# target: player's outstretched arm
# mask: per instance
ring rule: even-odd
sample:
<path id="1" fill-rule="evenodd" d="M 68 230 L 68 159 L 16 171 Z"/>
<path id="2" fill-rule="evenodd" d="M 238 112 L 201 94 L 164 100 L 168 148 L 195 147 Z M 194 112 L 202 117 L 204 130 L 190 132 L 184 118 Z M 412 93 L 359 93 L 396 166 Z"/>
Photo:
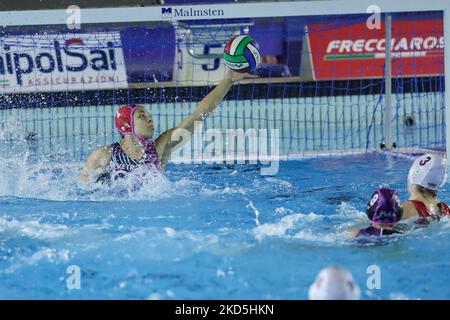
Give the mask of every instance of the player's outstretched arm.
<path id="1" fill-rule="evenodd" d="M 201 121 L 207 117 L 210 113 L 214 111 L 220 102 L 221 102 L 232 86 L 235 83 L 240 80 L 250 78 L 254 78 L 258 76 L 251 75 L 247 73 L 239 73 L 230 69 L 222 81 L 201 101 L 199 103 L 194 113 L 189 116 L 182 121 L 177 127 L 178 128 L 187 130 L 192 133 L 194 129 L 194 125 L 195 121 Z"/>
<path id="2" fill-rule="evenodd" d="M 230 69 L 222 81 L 201 101 L 199 103 L 195 111 L 191 115 L 187 117 L 176 127 L 168 130 L 161 134 L 156 140 L 156 145 L 159 157 L 163 166 L 167 161 L 173 149 L 180 147 L 183 143 L 187 142 L 186 139 L 174 139 L 175 135 L 177 137 L 185 136 L 185 134 L 176 133 L 177 128 L 187 133 L 192 134 L 194 130 L 194 124 L 198 121 L 203 121 L 209 114 L 215 110 L 218 105 L 223 99 L 234 83 L 238 82 L 239 80 L 251 78 L 256 78 L 257 76 L 246 73 L 239 73 Z"/>

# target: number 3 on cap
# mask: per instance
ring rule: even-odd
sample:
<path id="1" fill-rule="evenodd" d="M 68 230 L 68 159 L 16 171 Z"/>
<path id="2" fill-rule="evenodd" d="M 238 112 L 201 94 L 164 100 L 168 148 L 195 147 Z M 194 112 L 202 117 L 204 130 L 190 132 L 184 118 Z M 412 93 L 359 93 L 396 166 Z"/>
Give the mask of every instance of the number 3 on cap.
<path id="1" fill-rule="evenodd" d="M 418 163 L 422 166 L 424 166 L 427 162 L 431 161 L 431 157 L 428 156 L 425 160 L 422 160 Z"/>

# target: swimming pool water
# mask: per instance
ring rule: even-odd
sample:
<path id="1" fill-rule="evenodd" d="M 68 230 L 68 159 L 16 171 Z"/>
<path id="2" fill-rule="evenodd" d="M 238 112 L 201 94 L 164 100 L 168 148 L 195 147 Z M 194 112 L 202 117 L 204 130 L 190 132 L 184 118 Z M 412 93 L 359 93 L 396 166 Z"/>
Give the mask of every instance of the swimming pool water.
<path id="1" fill-rule="evenodd" d="M 375 153 L 362 155 L 281 162 L 279 173 L 272 177 L 260 176 L 258 165 L 168 165 L 167 178 L 159 177 L 147 182 L 140 190 L 133 192 L 122 186 L 122 190 L 105 188 L 83 189 L 76 184 L 74 177 L 82 163 L 61 163 L 40 162 L 31 164 L 19 159 L 0 159 L 0 299 L 250 299 L 306 299 L 308 287 L 322 268 L 331 265 L 340 265 L 351 271 L 362 292 L 362 299 L 449 299 L 448 271 L 450 264 L 450 222 L 446 219 L 427 228 L 410 231 L 381 245 L 360 245 L 350 240 L 347 232 L 369 225 L 363 209 L 374 189 L 382 185 L 397 189 L 402 199 L 406 199 L 406 179 L 411 160 Z M 72 265 L 80 266 L 81 274 L 81 289 L 69 290 L 66 285 L 67 268 Z M 381 271 L 381 289 L 369 290 L 366 286 L 369 265 L 378 265 Z M 447 184 L 439 197 L 443 200 L 450 200 Z"/>

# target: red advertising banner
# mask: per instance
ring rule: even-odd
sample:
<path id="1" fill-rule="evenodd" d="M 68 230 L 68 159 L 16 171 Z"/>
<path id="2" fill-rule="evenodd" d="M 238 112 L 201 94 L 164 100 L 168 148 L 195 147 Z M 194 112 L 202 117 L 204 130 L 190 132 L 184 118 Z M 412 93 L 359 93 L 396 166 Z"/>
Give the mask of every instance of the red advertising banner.
<path id="1" fill-rule="evenodd" d="M 369 29 L 364 21 L 350 25 L 316 24 L 308 25 L 308 35 L 303 47 L 310 51 L 308 55 L 304 55 L 302 63 L 310 64 L 309 69 L 312 73 L 309 77 L 315 80 L 368 78 L 380 78 L 384 76 L 385 53 L 385 26 L 383 21 L 380 29 Z M 412 20 L 397 21 L 393 19 L 392 24 L 391 46 L 392 58 L 392 75 L 397 77 L 442 75 L 444 71 L 444 54 L 443 23 L 442 19 Z M 303 61 L 309 55 L 309 61 Z"/>

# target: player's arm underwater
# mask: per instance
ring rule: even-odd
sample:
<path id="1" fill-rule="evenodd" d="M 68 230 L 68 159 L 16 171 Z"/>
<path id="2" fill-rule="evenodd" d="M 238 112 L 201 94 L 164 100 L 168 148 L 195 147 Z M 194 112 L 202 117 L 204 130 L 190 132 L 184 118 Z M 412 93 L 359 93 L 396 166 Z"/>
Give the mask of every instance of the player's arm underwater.
<path id="1" fill-rule="evenodd" d="M 195 128 L 194 126 L 197 121 L 203 121 L 209 114 L 215 110 L 218 105 L 223 99 L 234 83 L 240 80 L 248 78 L 254 78 L 258 77 L 247 73 L 239 73 L 232 70 L 228 70 L 227 74 L 221 82 L 201 101 L 199 103 L 196 110 L 191 115 L 187 117 L 176 127 L 168 130 L 161 134 L 156 140 L 156 147 L 159 158 L 163 166 L 169 161 L 171 153 L 173 150 L 181 146 L 189 140 L 183 138 L 183 131 L 189 133 L 189 137 L 193 133 Z"/>
<path id="2" fill-rule="evenodd" d="M 111 146 L 104 146 L 93 150 L 87 159 L 85 165 L 83 169 L 78 176 L 78 180 L 83 183 L 95 182 L 99 175 L 103 173 L 108 165 L 110 161 L 112 154 L 112 150 Z"/>

